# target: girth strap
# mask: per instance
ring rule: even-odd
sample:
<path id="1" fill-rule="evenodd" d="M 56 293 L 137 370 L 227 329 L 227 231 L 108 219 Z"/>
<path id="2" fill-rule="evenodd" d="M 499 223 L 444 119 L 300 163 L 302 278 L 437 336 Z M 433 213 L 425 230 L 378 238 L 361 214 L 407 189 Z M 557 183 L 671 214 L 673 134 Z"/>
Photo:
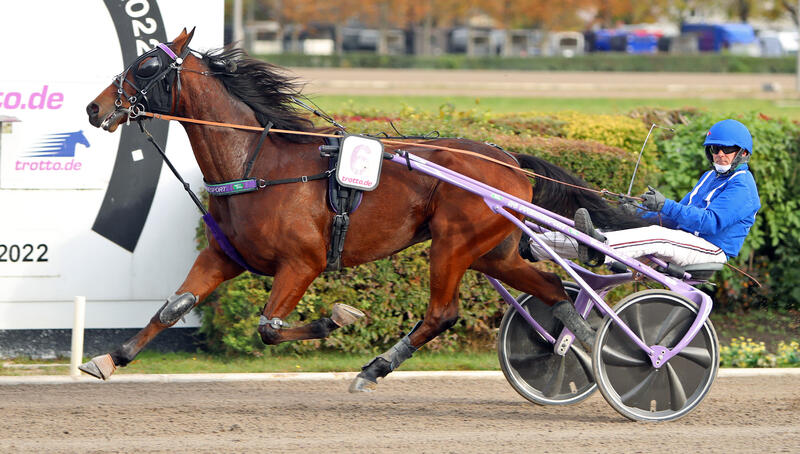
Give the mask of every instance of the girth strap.
<path id="1" fill-rule="evenodd" d="M 326 271 L 336 271 L 342 268 L 341 257 L 350 221 L 350 215 L 360 204 L 363 192 L 357 189 L 344 187 L 337 182 L 335 174 L 338 152 L 340 143 L 338 138 L 325 138 L 326 149 L 333 150 L 329 155 L 329 169 L 332 173 L 329 180 L 328 193 L 329 204 L 335 214 L 332 223 L 330 243 L 327 255 Z"/>
<path id="2" fill-rule="evenodd" d="M 274 180 L 269 180 L 252 178 L 250 179 L 236 180 L 220 183 L 209 183 L 204 181 L 205 190 L 211 195 L 216 196 L 230 196 L 254 191 L 275 185 L 293 183 L 301 183 L 328 178 L 332 173 L 331 169 L 330 170 L 314 175 Z"/>

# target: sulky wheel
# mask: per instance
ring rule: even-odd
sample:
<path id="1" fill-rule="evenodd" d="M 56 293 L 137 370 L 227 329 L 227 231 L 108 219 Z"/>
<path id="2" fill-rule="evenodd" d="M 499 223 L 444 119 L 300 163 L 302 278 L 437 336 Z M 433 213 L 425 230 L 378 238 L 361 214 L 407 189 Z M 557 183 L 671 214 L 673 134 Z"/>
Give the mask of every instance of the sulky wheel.
<path id="1" fill-rule="evenodd" d="M 501 322 L 498 338 L 498 354 L 501 368 L 507 380 L 518 393 L 533 403 L 541 405 L 565 405 L 577 403 L 589 397 L 596 389 L 592 369 L 590 356 L 581 346 L 579 342 L 575 342 L 564 356 L 555 354 L 553 345 L 538 334 L 517 312 L 513 307 L 509 307 Z M 554 337 L 558 338 L 563 325 L 553 317 L 551 309 L 538 299 L 528 294 L 523 294 L 518 297 L 518 302 L 531 314 L 534 319 Z M 580 288 L 575 283 L 565 282 L 564 286 L 569 296 L 574 300 Z M 600 317 L 593 311 L 588 320 L 595 327 L 601 323 Z"/>
<path id="2" fill-rule="evenodd" d="M 682 417 L 696 407 L 707 394 L 717 374 L 719 363 L 719 351 L 718 340 L 712 324 L 708 319 L 691 343 L 659 369 L 654 368 L 648 356 L 607 316 L 597 334 L 593 355 L 594 374 L 602 394 L 615 410 L 631 420 L 656 421 L 673 420 Z M 692 324 L 697 314 L 697 305 L 676 293 L 665 290 L 648 290 L 633 294 L 619 302 L 614 309 L 626 325 L 649 346 L 660 345 L 671 349 L 677 344 Z"/>

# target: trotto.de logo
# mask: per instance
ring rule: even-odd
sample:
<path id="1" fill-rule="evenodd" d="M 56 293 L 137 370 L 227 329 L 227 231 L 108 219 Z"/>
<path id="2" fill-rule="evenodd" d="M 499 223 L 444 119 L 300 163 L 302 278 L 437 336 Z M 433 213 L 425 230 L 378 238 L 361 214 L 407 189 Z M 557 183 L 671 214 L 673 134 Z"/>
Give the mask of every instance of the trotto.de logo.
<path id="1" fill-rule="evenodd" d="M 48 85 L 44 85 L 41 89 L 29 93 L 25 93 L 18 91 L 8 91 L 6 92 L 0 91 L 0 108 L 9 110 L 18 109 L 23 109 L 42 110 L 47 109 L 54 110 L 62 108 L 64 98 L 64 94 L 56 91 L 51 91 Z"/>
<path id="2" fill-rule="evenodd" d="M 77 131 L 49 134 L 45 136 L 27 152 L 25 156 L 16 160 L 15 170 L 20 171 L 78 171 L 82 166 L 82 162 L 75 159 L 75 150 L 78 143 L 89 149 L 90 145 L 82 130 Z"/>

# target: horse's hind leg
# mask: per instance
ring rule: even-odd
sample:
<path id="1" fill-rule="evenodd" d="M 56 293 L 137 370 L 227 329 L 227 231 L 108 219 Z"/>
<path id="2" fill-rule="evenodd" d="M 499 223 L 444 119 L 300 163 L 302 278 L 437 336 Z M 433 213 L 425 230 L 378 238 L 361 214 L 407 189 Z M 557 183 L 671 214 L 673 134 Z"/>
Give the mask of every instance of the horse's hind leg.
<path id="1" fill-rule="evenodd" d="M 141 350 L 154 338 L 165 329 L 173 325 L 205 298 L 219 285 L 226 280 L 230 279 L 241 273 L 242 269 L 228 259 L 212 249 L 206 248 L 198 257 L 184 282 L 173 296 L 169 297 L 165 303 L 151 319 L 147 326 L 113 352 L 108 354 L 98 356 L 80 366 L 81 370 L 86 373 L 105 380 L 119 367 L 123 367 L 130 363 Z"/>
<path id="2" fill-rule="evenodd" d="M 532 295 L 543 301 L 547 305 L 552 305 L 563 300 L 568 300 L 560 278 L 556 274 L 539 270 L 519 256 L 517 245 L 519 240 L 516 234 L 506 238 L 496 247 L 475 261 L 470 268 L 502 281 L 516 289 Z"/>
<path id="3" fill-rule="evenodd" d="M 387 351 L 363 366 L 361 371 L 349 388 L 350 392 L 362 392 L 371 391 L 377 384 L 377 379 L 385 377 L 403 362 L 411 357 L 416 350 L 456 323 L 458 319 L 459 303 L 457 291 L 460 282 L 469 265 L 480 253 L 468 246 L 469 242 L 463 242 L 452 237 L 444 236 L 432 242 L 430 257 L 431 289 L 430 302 L 423 320 L 415 326 L 413 330 Z"/>
<path id="4" fill-rule="evenodd" d="M 594 342 L 595 331 L 575 309 L 574 304 L 566 294 L 560 278 L 555 274 L 540 271 L 522 259 L 516 246 L 518 240 L 515 235 L 508 238 L 494 249 L 476 261 L 471 267 L 476 270 L 502 281 L 516 289 L 534 296 L 553 308 L 553 316 L 562 322 L 582 341 L 590 345 Z"/>

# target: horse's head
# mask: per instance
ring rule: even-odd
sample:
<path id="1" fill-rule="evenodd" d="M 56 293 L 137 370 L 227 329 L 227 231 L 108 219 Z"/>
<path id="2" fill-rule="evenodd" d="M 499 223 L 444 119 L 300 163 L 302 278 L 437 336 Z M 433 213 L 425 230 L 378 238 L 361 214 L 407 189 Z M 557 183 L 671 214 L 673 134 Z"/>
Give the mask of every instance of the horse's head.
<path id="1" fill-rule="evenodd" d="M 108 87 L 87 106 L 87 113 L 91 124 L 111 132 L 115 131 L 119 124 L 136 117 L 141 112 L 170 113 L 175 109 L 180 89 L 179 70 L 189 52 L 189 47 L 194 31 L 188 32 L 184 29 L 179 36 L 170 43 L 162 44 L 140 56 L 120 73 Z"/>
<path id="2" fill-rule="evenodd" d="M 72 133 L 75 140 L 77 144 L 79 144 L 83 145 L 88 148 L 90 145 L 82 130 L 80 130 L 73 133 Z"/>

